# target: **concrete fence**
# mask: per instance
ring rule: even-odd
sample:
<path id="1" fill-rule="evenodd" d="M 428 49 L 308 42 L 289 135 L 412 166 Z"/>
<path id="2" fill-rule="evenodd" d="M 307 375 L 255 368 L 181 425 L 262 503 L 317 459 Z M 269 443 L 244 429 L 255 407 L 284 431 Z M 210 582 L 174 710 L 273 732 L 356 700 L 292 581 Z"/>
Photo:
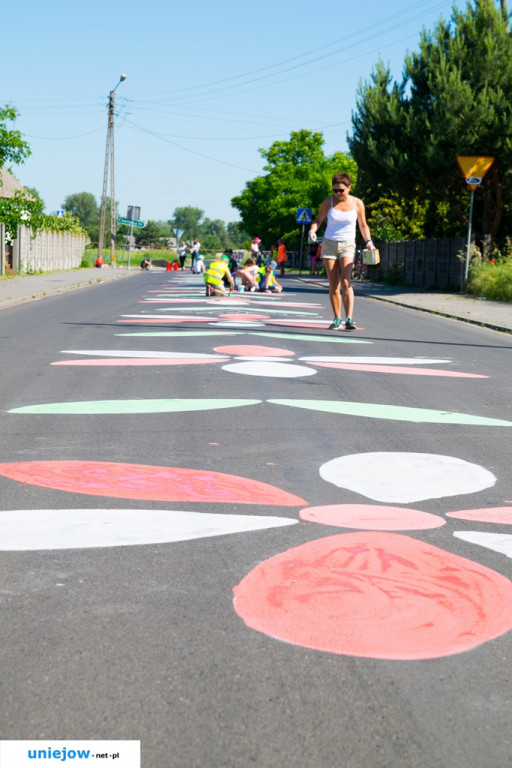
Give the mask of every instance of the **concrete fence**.
<path id="1" fill-rule="evenodd" d="M 1 274 L 5 274 L 5 267 L 9 266 L 14 272 L 45 272 L 72 269 L 80 266 L 85 250 L 86 238 L 68 233 L 63 233 L 44 231 L 34 236 L 31 229 L 23 226 L 18 228 L 17 237 L 9 248 L 5 243 L 4 227 L 0 224 L 0 246 L 5 257 L 1 261 Z"/>

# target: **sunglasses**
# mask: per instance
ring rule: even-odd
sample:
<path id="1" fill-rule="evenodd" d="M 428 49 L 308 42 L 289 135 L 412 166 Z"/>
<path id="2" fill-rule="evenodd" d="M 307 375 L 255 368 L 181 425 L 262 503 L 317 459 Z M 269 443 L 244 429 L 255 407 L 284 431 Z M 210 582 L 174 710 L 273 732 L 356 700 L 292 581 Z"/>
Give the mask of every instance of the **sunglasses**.
<path id="1" fill-rule="evenodd" d="M 349 187 L 343 186 L 339 188 L 334 188 L 333 186 L 332 191 L 335 193 L 342 193 L 345 189 L 349 189 L 347 188 Z"/>

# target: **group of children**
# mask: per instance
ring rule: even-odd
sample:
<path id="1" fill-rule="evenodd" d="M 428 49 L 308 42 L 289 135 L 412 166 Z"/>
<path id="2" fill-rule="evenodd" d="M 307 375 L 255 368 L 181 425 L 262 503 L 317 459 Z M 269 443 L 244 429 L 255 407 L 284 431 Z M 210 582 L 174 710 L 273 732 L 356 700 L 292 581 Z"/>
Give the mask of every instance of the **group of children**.
<path id="1" fill-rule="evenodd" d="M 321 244 L 321 238 L 318 238 L 317 242 L 310 244 L 309 249 L 309 273 L 312 275 L 317 274 L 321 274 L 323 268 L 323 264 Z"/>
<path id="2" fill-rule="evenodd" d="M 270 260 L 263 262 L 259 267 L 257 257 L 253 256 L 246 259 L 241 267 L 233 256 L 233 251 L 227 248 L 204 272 L 204 279 L 206 286 L 206 295 L 226 296 L 228 287 L 230 292 L 235 290 L 252 292 L 259 291 L 268 293 L 273 292 L 278 293 L 282 292 L 282 287 L 275 278 L 276 261 Z M 236 285 L 236 277 L 240 277 L 240 285 Z"/>

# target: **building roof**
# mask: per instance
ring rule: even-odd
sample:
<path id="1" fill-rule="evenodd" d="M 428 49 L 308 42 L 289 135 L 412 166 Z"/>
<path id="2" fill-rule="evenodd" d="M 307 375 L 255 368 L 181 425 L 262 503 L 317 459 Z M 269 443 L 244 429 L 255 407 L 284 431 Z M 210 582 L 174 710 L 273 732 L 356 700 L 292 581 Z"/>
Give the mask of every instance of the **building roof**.
<path id="1" fill-rule="evenodd" d="M 25 189 L 17 180 L 3 165 L 0 169 L 0 198 L 9 198 L 13 197 L 16 191 L 26 191 Z"/>

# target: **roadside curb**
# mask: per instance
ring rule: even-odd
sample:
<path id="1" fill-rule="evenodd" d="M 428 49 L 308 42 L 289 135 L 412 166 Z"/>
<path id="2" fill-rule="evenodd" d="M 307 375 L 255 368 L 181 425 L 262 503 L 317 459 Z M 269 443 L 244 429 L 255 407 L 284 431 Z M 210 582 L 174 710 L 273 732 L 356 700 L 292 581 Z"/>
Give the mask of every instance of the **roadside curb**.
<path id="1" fill-rule="evenodd" d="M 52 272 L 45 273 L 40 275 L 30 275 L 16 276 L 0 283 L 0 310 L 17 306 L 31 301 L 35 301 L 59 295 L 68 291 L 99 285 L 139 274 L 141 270 L 105 270 L 103 274 L 95 268 L 90 269 Z"/>
<path id="2" fill-rule="evenodd" d="M 431 307 L 421 307 L 416 305 L 394 300 L 388 297 L 365 295 L 362 298 L 376 301 L 380 301 L 413 310 L 471 324 L 479 327 L 486 328 L 508 334 L 512 334 L 512 328 L 505 327 L 488 321 L 477 320 L 450 313 Z"/>

